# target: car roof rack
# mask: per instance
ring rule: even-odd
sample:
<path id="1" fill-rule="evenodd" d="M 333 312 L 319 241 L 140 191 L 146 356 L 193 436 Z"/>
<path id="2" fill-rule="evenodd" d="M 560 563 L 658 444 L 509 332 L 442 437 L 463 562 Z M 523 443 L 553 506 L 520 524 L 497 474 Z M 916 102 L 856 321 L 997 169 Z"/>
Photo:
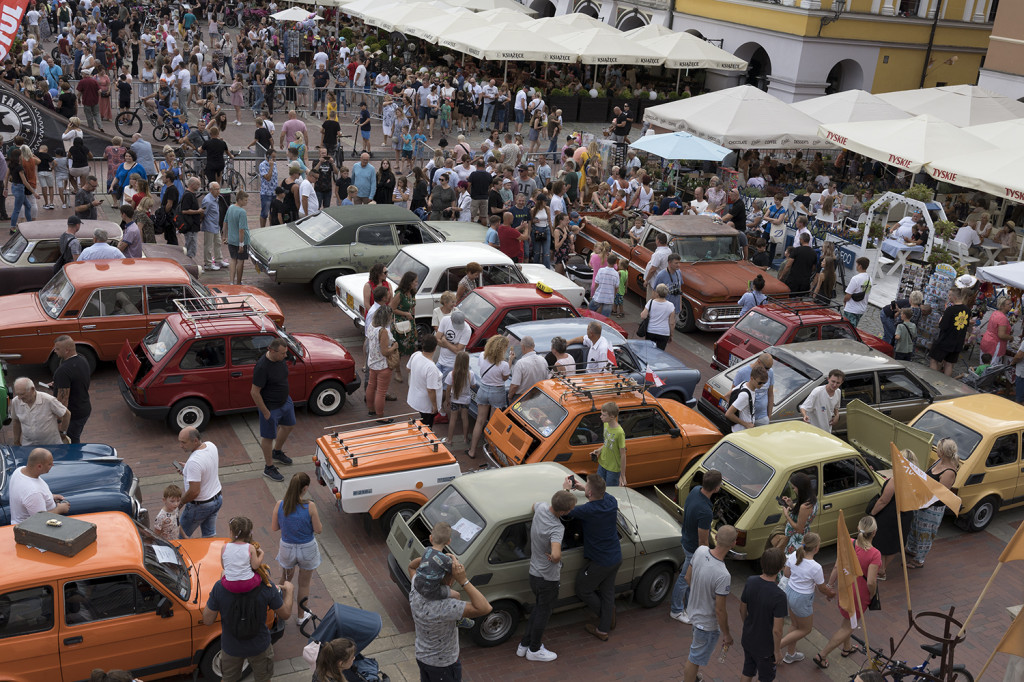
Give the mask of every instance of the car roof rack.
<path id="1" fill-rule="evenodd" d="M 336 444 L 340 452 L 341 459 L 349 459 L 353 467 L 359 466 L 359 459 L 369 457 L 406 451 L 418 450 L 428 446 L 435 453 L 439 452 L 439 448 L 447 446 L 447 438 L 438 438 L 431 428 L 419 421 L 420 413 L 407 413 L 407 420 L 380 426 L 344 437 L 337 429 L 359 425 L 376 424 L 376 420 L 367 420 L 329 427 L 324 430 L 333 431 L 329 436 Z M 386 444 L 409 440 L 410 436 L 422 436 L 414 442 L 390 446 Z"/>
<path id="2" fill-rule="evenodd" d="M 174 303 L 184 321 L 193 327 L 196 339 L 200 337 L 202 323 L 212 320 L 218 320 L 228 318 L 246 318 L 259 323 L 260 331 L 265 332 L 274 327 L 269 317 L 269 313 L 265 306 L 252 294 L 238 294 L 174 299 Z"/>
<path id="3" fill-rule="evenodd" d="M 646 400 L 646 387 L 628 376 L 627 372 L 623 370 L 554 376 L 553 380 L 564 389 L 559 399 L 561 401 L 570 394 L 576 397 L 590 400 L 592 404 L 592 409 L 596 409 L 596 398 L 620 396 L 635 392 L 641 392 Z"/>
<path id="4" fill-rule="evenodd" d="M 830 310 L 842 314 L 842 305 L 835 303 L 820 304 L 814 296 L 804 295 L 795 295 L 785 298 L 767 296 L 767 303 L 773 304 L 795 315 L 800 318 L 801 313 L 806 314 L 813 312 L 820 312 L 824 310 Z M 798 307 L 793 307 L 793 303 L 808 304 Z"/>

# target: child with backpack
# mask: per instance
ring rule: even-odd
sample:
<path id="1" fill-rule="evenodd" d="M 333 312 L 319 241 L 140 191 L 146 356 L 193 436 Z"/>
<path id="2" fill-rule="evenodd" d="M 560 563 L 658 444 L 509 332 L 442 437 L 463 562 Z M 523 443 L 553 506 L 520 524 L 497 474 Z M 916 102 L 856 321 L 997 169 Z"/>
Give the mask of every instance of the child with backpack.
<path id="1" fill-rule="evenodd" d="M 751 369 L 750 378 L 746 383 L 734 388 L 730 394 L 729 406 L 725 416 L 727 420 L 733 422 L 732 433 L 755 427 L 754 418 L 754 392 L 768 381 L 768 371 L 759 363 L 755 363 Z"/>
<path id="2" fill-rule="evenodd" d="M 908 308 L 900 310 L 901 321 L 897 326 L 895 332 L 894 357 L 899 360 L 911 360 L 913 356 L 914 343 L 918 332 L 916 325 L 912 320 L 912 310 Z"/>

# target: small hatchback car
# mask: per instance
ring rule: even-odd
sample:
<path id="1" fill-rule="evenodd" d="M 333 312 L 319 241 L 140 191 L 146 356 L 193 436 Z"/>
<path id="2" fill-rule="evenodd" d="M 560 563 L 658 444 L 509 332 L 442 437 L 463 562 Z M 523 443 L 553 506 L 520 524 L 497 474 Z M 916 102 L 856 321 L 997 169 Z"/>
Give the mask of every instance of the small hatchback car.
<path id="1" fill-rule="evenodd" d="M 212 415 L 251 411 L 256 409 L 250 394 L 255 364 L 276 337 L 284 339 L 289 346 L 288 363 L 290 395 L 296 405 L 307 404 L 311 412 L 319 416 L 335 414 L 343 407 L 347 396 L 360 386 L 351 355 L 341 344 L 322 334 L 306 333 L 290 334 L 277 327 L 267 315 L 248 307 L 231 312 L 215 308 L 210 310 L 169 315 L 135 346 L 126 340 L 117 359 L 120 393 L 133 413 L 144 418 L 165 419 L 172 429 L 191 427 L 204 429 Z"/>

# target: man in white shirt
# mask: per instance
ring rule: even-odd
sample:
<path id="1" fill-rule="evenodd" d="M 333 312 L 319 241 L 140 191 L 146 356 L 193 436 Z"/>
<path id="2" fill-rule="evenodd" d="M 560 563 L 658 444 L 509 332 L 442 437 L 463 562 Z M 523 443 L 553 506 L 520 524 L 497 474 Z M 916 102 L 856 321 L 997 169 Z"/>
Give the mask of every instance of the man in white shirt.
<path id="1" fill-rule="evenodd" d="M 861 318 L 868 308 L 868 295 L 871 285 L 869 276 L 866 271 L 870 264 L 870 260 L 866 257 L 860 257 L 856 259 L 856 274 L 851 278 L 845 291 L 843 316 L 847 318 L 853 326 L 857 327 Z"/>
<path id="2" fill-rule="evenodd" d="M 536 353 L 534 339 L 529 336 L 524 336 L 521 341 L 522 354 L 516 362 L 512 369 L 511 382 L 509 389 L 510 402 L 527 391 L 538 382 L 547 379 L 550 373 L 548 363 L 544 357 Z"/>
<path id="3" fill-rule="evenodd" d="M 668 245 L 667 235 L 662 232 L 658 232 L 656 236 L 656 248 L 650 259 L 644 274 L 644 280 L 646 288 L 646 297 L 648 300 L 654 297 L 654 290 L 652 285 L 657 274 L 667 267 L 668 257 L 672 252 Z"/>
<path id="4" fill-rule="evenodd" d="M 349 57 L 351 53 L 351 48 L 344 44 L 344 38 L 341 38 L 342 44 L 339 48 L 338 53 L 339 57 L 342 61 L 343 65 L 347 66 L 349 62 Z"/>
<path id="5" fill-rule="evenodd" d="M 749 379 L 743 387 L 738 389 L 732 389 L 738 394 L 729 407 L 725 415 L 727 420 L 733 422 L 732 433 L 755 427 L 754 410 L 755 394 L 768 380 L 768 372 L 762 365 L 755 363 L 751 370 Z"/>
<path id="6" fill-rule="evenodd" d="M 601 323 L 595 319 L 588 323 L 587 334 L 567 341 L 567 345 L 582 343 L 587 349 L 587 372 L 599 372 L 607 369 L 614 355 L 610 342 L 602 336 L 603 328 Z"/>
<path id="7" fill-rule="evenodd" d="M 374 85 L 377 93 L 382 95 L 386 93 L 385 88 L 390 84 L 390 79 L 384 71 L 380 71 L 376 76 L 374 80 Z"/>
<path id="8" fill-rule="evenodd" d="M 471 327 L 465 323 L 465 312 L 456 308 L 452 313 L 442 319 L 435 335 L 437 344 L 441 349 L 438 356 L 437 365 L 443 377 L 453 369 L 456 355 L 460 351 L 465 350 L 472 333 Z"/>
<path id="9" fill-rule="evenodd" d="M 909 239 L 912 235 L 914 226 L 920 217 L 920 212 L 915 212 L 906 216 L 897 222 L 889 231 L 889 236 L 905 240 Z"/>
<path id="10" fill-rule="evenodd" d="M 17 469 L 11 477 L 9 489 L 11 516 L 11 524 L 16 526 L 38 512 L 47 511 L 62 515 L 69 513 L 70 505 L 61 494 L 52 494 L 48 486 L 41 476 L 49 472 L 53 465 L 53 457 L 51 452 L 43 448 L 35 448 L 30 453 L 25 466 Z"/>
<path id="11" fill-rule="evenodd" d="M 13 384 L 15 398 L 10 402 L 10 412 L 12 419 L 12 433 L 14 445 L 24 446 L 60 444 L 70 422 L 70 411 L 51 394 L 37 392 L 34 383 L 26 377 L 19 377 Z"/>
<path id="12" fill-rule="evenodd" d="M 840 388 L 845 378 L 845 373 L 838 369 L 832 369 L 829 374 L 827 383 L 812 390 L 808 396 L 799 406 L 804 421 L 830 433 L 839 416 L 839 409 L 841 398 Z"/>
<path id="13" fill-rule="evenodd" d="M 952 240 L 958 242 L 965 244 L 969 249 L 976 250 L 976 247 L 981 244 L 981 237 L 970 223 L 959 228 Z"/>
<path id="14" fill-rule="evenodd" d="M 590 311 L 598 312 L 606 316 L 610 314 L 614 301 L 614 297 L 620 282 L 617 266 L 619 257 L 613 253 L 607 257 L 607 265 L 599 269 L 594 275 L 595 287 L 589 307 Z"/>
<path id="15" fill-rule="evenodd" d="M 165 41 L 167 51 L 170 55 L 177 49 L 176 44 L 176 40 L 171 32 L 168 32 Z"/>
<path id="16" fill-rule="evenodd" d="M 495 80 L 491 79 L 487 84 L 482 87 L 482 93 L 483 107 L 480 132 L 492 122 L 494 110 L 494 104 L 498 94 L 498 89 L 495 84 Z"/>
<path id="17" fill-rule="evenodd" d="M 409 381 L 409 387 L 407 402 L 412 409 L 419 412 L 421 420 L 427 427 L 432 427 L 435 417 L 442 402 L 443 376 L 441 372 L 431 359 L 437 345 L 437 339 L 433 336 L 426 335 L 421 340 L 421 351 L 412 354 L 407 364 Z"/>
<path id="18" fill-rule="evenodd" d="M 328 54 L 321 49 L 313 56 L 313 60 L 316 66 L 316 68 L 320 68 L 321 66 L 326 67 L 329 60 Z"/>
<path id="19" fill-rule="evenodd" d="M 185 491 L 179 503 L 180 514 L 179 521 L 181 538 L 188 538 L 199 527 L 202 537 L 207 538 L 216 536 L 216 521 L 218 512 L 222 505 L 222 487 L 219 478 L 219 453 L 217 447 L 211 442 L 202 442 L 199 430 L 189 427 L 179 431 L 178 442 L 182 450 L 188 454 L 188 459 L 181 466 Z"/>
<path id="20" fill-rule="evenodd" d="M 694 193 L 695 198 L 691 201 L 687 211 L 690 213 L 698 215 L 707 211 L 709 203 L 704 197 L 704 192 L 703 187 L 699 186 L 695 188 Z"/>
<path id="21" fill-rule="evenodd" d="M 319 202 L 316 194 L 314 185 L 319 177 L 319 170 L 317 166 L 313 166 L 308 169 L 306 178 L 301 182 L 299 190 L 300 197 L 299 216 L 304 217 L 316 213 L 319 209 Z"/>
<path id="22" fill-rule="evenodd" d="M 522 126 L 525 121 L 527 102 L 527 95 L 525 89 L 521 87 L 516 93 L 514 103 L 515 129 L 516 133 L 521 132 Z"/>
<path id="23" fill-rule="evenodd" d="M 354 87 L 360 89 L 364 89 L 366 84 L 367 72 L 366 68 L 362 61 L 357 61 L 357 66 L 354 72 L 353 83 Z"/>

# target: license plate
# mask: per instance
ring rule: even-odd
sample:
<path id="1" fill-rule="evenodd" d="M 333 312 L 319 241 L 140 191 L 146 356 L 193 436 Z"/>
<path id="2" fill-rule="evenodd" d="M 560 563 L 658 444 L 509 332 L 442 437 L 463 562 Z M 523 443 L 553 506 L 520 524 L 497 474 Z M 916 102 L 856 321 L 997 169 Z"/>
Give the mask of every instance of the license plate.
<path id="1" fill-rule="evenodd" d="M 731 367 L 742 362 L 742 358 L 740 358 L 733 354 L 730 354 L 728 365 Z"/>
<path id="2" fill-rule="evenodd" d="M 254 264 L 258 272 L 265 274 L 267 273 L 267 268 L 266 268 L 258 261 L 254 260 Z"/>
<path id="3" fill-rule="evenodd" d="M 354 299 L 351 293 L 347 294 L 346 295 L 346 300 L 347 304 L 350 308 L 354 309 Z"/>

